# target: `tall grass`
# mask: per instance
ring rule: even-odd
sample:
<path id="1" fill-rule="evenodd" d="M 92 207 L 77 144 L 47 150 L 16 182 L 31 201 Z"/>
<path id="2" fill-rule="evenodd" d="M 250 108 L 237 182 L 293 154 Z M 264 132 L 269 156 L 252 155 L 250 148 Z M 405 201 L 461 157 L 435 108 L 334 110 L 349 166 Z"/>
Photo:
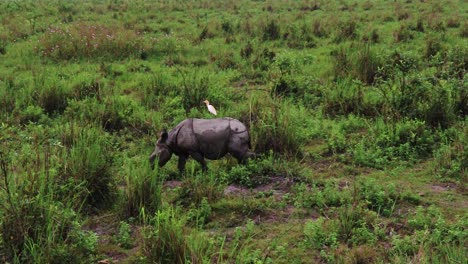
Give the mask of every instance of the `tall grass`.
<path id="1" fill-rule="evenodd" d="M 144 253 L 150 262 L 161 263 L 205 263 L 210 262 L 212 251 L 212 245 L 209 240 L 203 234 L 185 227 L 185 218 L 173 209 L 165 209 L 157 212 L 150 220 L 150 225 L 145 232 L 145 243 L 143 249 Z"/>
<path id="2" fill-rule="evenodd" d="M 71 180 L 78 186 L 82 184 L 86 191 L 80 198 L 84 201 L 85 209 L 103 208 L 109 206 L 115 193 L 115 187 L 112 182 L 112 176 L 110 168 L 113 160 L 109 154 L 109 142 L 100 130 L 92 128 L 90 129 L 82 129 L 73 144 L 67 157 L 67 163 L 64 168 L 63 175 Z"/>
<path id="3" fill-rule="evenodd" d="M 296 106 L 290 101 L 285 101 L 281 102 L 274 99 L 268 102 L 264 105 L 257 99 L 253 99 L 251 109 L 251 115 L 250 120 L 251 124 L 250 128 L 253 146 L 256 152 L 263 153 L 267 152 L 271 150 L 275 153 L 280 153 L 291 156 L 301 155 L 301 148 L 305 143 L 306 139 L 304 134 L 300 132 L 304 125 L 303 121 L 305 109 Z"/>
<path id="4" fill-rule="evenodd" d="M 131 217 L 138 217 L 142 209 L 148 214 L 152 214 L 161 209 L 162 203 L 162 181 L 165 179 L 158 169 L 152 170 L 148 162 L 141 162 L 132 161 L 127 158 L 124 165 L 125 188 L 123 192 L 121 211 L 123 216 L 126 218 Z"/>
<path id="5" fill-rule="evenodd" d="M 0 160 L 3 180 L 0 191 L 0 197 L 4 202 L 0 208 L 2 241 L 0 251 L 4 261 L 36 263 L 67 262 L 77 263 L 83 261 L 93 261 L 97 243 L 97 238 L 94 233 L 82 230 L 80 219 L 73 209 L 73 201 L 60 199 L 60 179 L 55 168 L 53 151 L 61 152 L 58 146 L 44 151 L 37 149 L 35 162 L 29 165 L 37 166 L 37 170 L 31 171 L 19 171 L 14 168 L 5 154 L 0 152 Z"/>

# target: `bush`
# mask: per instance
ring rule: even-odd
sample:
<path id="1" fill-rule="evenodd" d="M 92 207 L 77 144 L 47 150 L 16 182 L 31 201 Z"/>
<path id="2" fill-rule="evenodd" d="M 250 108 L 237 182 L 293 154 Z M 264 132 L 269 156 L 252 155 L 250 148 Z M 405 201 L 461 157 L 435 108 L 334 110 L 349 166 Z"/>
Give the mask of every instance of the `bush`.
<path id="1" fill-rule="evenodd" d="M 408 118 L 422 121 L 434 128 L 447 128 L 457 120 L 457 114 L 464 110 L 456 109 L 464 104 L 462 102 L 467 101 L 463 91 L 458 88 L 457 81 L 434 83 L 434 80 L 428 79 L 418 75 L 413 75 L 405 80 L 401 81 L 390 82 L 384 85 L 379 86 L 380 91 L 382 92 L 384 101 L 382 102 L 384 111 L 387 111 L 392 120 L 400 120 L 404 118 Z"/>
<path id="2" fill-rule="evenodd" d="M 370 129 L 367 136 L 363 137 L 362 141 L 353 146 L 352 153 L 354 161 L 358 164 L 372 167 L 381 168 L 394 162 L 403 161 L 408 162 L 412 162 L 416 160 L 430 156 L 436 145 L 439 139 L 437 134 L 427 128 L 424 122 L 411 120 L 403 121 L 393 124 L 379 119 Z"/>
<path id="3" fill-rule="evenodd" d="M 298 207 L 307 208 L 311 208 L 316 207 L 322 210 L 329 209 L 333 207 L 337 207 L 349 204 L 351 201 L 351 192 L 347 189 L 341 189 L 337 184 L 330 182 L 324 184 L 324 186 L 319 186 L 318 184 L 314 184 L 309 190 L 305 184 L 299 184 L 295 185 L 294 192 L 294 205 Z"/>
<path id="4" fill-rule="evenodd" d="M 81 122 L 84 125 L 95 124 L 110 132 L 118 131 L 124 129 L 132 129 L 140 133 L 148 133 L 153 130 L 152 117 L 148 111 L 136 101 L 124 96 L 120 96 L 116 97 L 109 97 L 102 101 L 95 98 L 87 98 L 79 101 L 75 100 L 70 101 L 68 106 L 63 115 L 68 118 L 67 119 Z"/>
<path id="5" fill-rule="evenodd" d="M 62 113 L 66 108 L 68 104 L 68 99 L 72 97 L 72 92 L 66 86 L 62 86 L 62 84 L 52 80 L 52 83 L 44 83 L 44 86 L 36 87 L 35 91 L 36 91 L 33 97 L 36 99 L 38 104 L 43 108 L 46 113 L 50 115 L 56 113 Z"/>
<path id="6" fill-rule="evenodd" d="M 287 47 L 295 49 L 312 48 L 316 46 L 316 44 L 313 38 L 312 33 L 306 25 L 305 24 L 299 27 L 295 25 L 293 25 L 289 26 L 283 36 L 284 39 L 287 40 Z"/>
<path id="7" fill-rule="evenodd" d="M 44 110 L 40 107 L 32 105 L 31 105 L 24 109 L 20 112 L 20 114 L 19 119 L 20 123 L 25 124 L 29 122 L 36 123 L 47 118 L 44 114 Z"/>
<path id="8" fill-rule="evenodd" d="M 140 56 L 143 50 L 143 40 L 137 33 L 117 26 L 111 26 L 91 24 L 84 22 L 79 22 L 61 27 L 52 26 L 48 28 L 44 34 L 39 40 L 37 51 L 41 56 L 58 60 L 64 60 L 84 58 L 98 58 L 105 57 L 117 59 Z"/>
<path id="9" fill-rule="evenodd" d="M 374 211 L 382 215 L 387 217 L 391 216 L 395 208 L 396 203 L 398 202 L 400 198 L 395 186 L 391 185 L 385 186 L 379 185 L 376 180 L 370 178 L 358 181 L 358 188 L 357 193 L 366 204 L 369 209 Z"/>
<path id="10" fill-rule="evenodd" d="M 465 22 L 463 26 L 461 27 L 459 35 L 460 35 L 460 37 L 464 38 L 468 38 L 468 22 Z"/>
<path id="11" fill-rule="evenodd" d="M 267 155 L 269 156 L 258 157 L 254 160 L 249 160 L 247 164 L 242 164 L 232 167 L 229 171 L 222 175 L 222 179 L 229 184 L 236 183 L 245 186 L 249 188 L 254 188 L 260 185 L 267 184 L 272 176 L 275 176 L 281 174 L 279 166 L 275 166 L 278 162 L 273 155 Z"/>

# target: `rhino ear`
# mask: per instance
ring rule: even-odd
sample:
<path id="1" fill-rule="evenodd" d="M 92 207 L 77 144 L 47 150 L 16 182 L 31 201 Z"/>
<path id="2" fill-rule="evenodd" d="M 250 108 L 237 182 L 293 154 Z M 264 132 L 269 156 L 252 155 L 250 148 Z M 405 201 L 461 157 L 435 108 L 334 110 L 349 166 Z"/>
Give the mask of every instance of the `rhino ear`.
<path id="1" fill-rule="evenodd" d="M 166 129 L 162 129 L 164 130 L 160 133 L 160 141 L 161 143 L 166 141 L 168 137 L 168 134 Z"/>

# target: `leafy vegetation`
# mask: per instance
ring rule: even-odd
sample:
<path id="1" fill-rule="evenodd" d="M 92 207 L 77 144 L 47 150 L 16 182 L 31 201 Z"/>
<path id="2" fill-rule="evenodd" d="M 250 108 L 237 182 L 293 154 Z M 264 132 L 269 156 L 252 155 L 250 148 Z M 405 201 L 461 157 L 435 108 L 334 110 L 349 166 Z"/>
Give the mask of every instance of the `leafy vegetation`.
<path id="1" fill-rule="evenodd" d="M 467 175 L 468 161 L 467 2 L 459 0 L 393 1 L 378 0 L 250 1 L 155 1 L 131 0 L 41 1 L 0 1 L 0 262 L 11 263 L 353 263 L 466 263 L 468 234 Z M 148 159 L 160 130 L 173 127 L 185 118 L 213 118 L 203 103 L 206 98 L 218 109 L 218 115 L 240 119 L 250 130 L 252 149 L 258 156 L 246 164 L 238 164 L 233 157 L 208 162 L 209 170 L 203 174 L 199 164 L 189 159 L 184 175 L 179 175 L 175 158 L 164 167 L 151 170 Z"/>

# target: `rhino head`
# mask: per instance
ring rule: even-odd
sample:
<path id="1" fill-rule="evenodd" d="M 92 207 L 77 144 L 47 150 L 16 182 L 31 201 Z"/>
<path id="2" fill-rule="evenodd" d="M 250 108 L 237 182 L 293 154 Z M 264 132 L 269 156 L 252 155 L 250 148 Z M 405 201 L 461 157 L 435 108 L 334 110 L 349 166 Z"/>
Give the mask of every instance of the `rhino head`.
<path id="1" fill-rule="evenodd" d="M 165 165 L 170 159 L 171 158 L 173 153 L 170 149 L 168 145 L 167 138 L 168 140 L 168 134 L 166 130 L 165 129 L 160 133 L 160 137 L 156 144 L 155 150 L 153 152 L 150 156 L 149 160 L 151 165 L 151 168 L 154 168 L 154 161 L 157 156 L 158 160 L 158 164 L 160 168 L 161 167 Z"/>

